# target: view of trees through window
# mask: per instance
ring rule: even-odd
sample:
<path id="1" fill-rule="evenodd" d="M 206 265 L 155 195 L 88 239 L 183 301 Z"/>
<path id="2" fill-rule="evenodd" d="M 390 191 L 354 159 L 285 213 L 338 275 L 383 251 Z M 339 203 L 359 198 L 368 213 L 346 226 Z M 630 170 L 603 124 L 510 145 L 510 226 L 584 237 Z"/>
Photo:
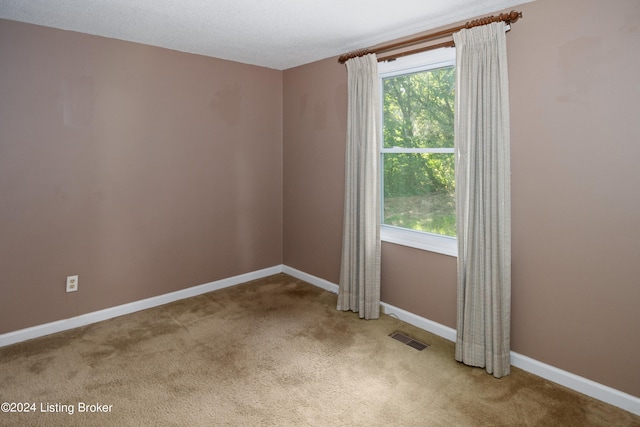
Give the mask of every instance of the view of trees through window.
<path id="1" fill-rule="evenodd" d="M 456 237 L 454 155 L 454 107 L 455 67 L 448 66 L 415 73 L 383 78 L 383 91 L 384 141 L 382 149 L 383 181 L 383 224 L 448 236 Z"/>

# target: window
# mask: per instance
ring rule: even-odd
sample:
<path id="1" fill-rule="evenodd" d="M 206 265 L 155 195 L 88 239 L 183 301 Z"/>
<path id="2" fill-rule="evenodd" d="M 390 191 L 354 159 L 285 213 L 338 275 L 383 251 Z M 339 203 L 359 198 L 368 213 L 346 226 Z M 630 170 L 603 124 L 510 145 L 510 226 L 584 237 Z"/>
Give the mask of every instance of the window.
<path id="1" fill-rule="evenodd" d="M 455 206 L 454 146 L 453 131 L 454 126 L 455 48 L 446 48 L 418 54 L 379 64 L 379 75 L 381 79 L 383 136 L 381 151 L 381 236 L 382 240 L 455 256 L 457 254 Z"/>

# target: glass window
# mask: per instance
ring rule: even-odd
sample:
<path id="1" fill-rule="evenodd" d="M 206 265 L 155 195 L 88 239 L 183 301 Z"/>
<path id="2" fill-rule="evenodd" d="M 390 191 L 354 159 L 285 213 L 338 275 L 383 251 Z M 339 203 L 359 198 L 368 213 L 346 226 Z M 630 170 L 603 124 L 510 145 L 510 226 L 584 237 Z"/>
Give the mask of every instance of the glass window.
<path id="1" fill-rule="evenodd" d="M 457 256 L 455 205 L 454 144 L 455 49 L 448 48 L 403 58 L 378 65 L 382 88 L 383 141 L 381 149 L 381 170 L 382 215 L 381 234 L 383 240 L 417 247 Z"/>

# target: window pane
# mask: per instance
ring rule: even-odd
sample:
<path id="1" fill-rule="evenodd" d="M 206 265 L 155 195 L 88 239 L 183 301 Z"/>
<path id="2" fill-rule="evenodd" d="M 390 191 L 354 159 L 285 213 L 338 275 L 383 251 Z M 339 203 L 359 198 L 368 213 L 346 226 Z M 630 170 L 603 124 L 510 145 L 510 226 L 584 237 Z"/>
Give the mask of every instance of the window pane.
<path id="1" fill-rule="evenodd" d="M 435 154 L 431 153 L 403 154 L 387 153 L 383 155 L 384 201 L 383 224 L 454 237 L 456 236 L 455 197 L 454 154 Z"/>
<path id="2" fill-rule="evenodd" d="M 405 148 L 438 148 L 442 147 L 453 148 L 455 67 L 450 66 L 412 74 L 402 75 L 383 79 L 384 107 L 384 148 L 400 147 Z"/>

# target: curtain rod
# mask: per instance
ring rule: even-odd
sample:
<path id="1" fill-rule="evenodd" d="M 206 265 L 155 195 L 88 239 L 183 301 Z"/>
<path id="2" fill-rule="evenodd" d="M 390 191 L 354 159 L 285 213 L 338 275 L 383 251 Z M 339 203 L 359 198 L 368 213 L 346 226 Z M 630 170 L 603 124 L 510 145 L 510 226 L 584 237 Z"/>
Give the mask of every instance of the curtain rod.
<path id="1" fill-rule="evenodd" d="M 342 65 L 349 59 L 356 57 L 364 56 L 371 53 L 378 54 L 378 62 L 384 61 L 416 53 L 443 47 L 450 47 L 454 46 L 453 40 L 446 41 L 438 44 L 420 47 L 415 49 L 394 54 L 389 54 L 385 55 L 383 53 L 393 50 L 412 46 L 421 43 L 425 43 L 433 40 L 450 36 L 454 33 L 461 30 L 489 24 L 493 22 L 504 22 L 508 24 L 515 23 L 518 19 L 522 18 L 522 12 L 512 11 L 508 13 L 503 13 L 497 16 L 491 16 L 469 21 L 463 25 L 402 41 L 386 44 L 375 47 L 359 50 L 341 55 L 338 60 Z"/>

